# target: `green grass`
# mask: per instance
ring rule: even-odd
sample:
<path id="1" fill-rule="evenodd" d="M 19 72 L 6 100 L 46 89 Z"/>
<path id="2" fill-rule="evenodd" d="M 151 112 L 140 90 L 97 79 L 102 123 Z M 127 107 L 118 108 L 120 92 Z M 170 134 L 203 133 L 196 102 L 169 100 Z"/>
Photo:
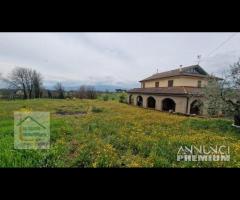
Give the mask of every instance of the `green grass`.
<path id="1" fill-rule="evenodd" d="M 125 96 L 123 97 L 127 98 L 127 93 L 123 92 L 122 93 L 110 92 L 106 93 L 105 91 L 105 93 L 101 93 L 100 96 L 99 94 L 97 98 L 101 100 L 107 101 L 110 100 L 114 100 L 119 101 L 121 98 L 121 96 Z"/>
<path id="2" fill-rule="evenodd" d="M 118 102 L 118 98 L 106 101 L 100 98 L 96 100 L 50 100 L 46 99 L 36 100 L 32 100 L 0 101 L 0 167 L 240 167 L 240 132 L 231 126 L 232 121 L 221 119 L 209 119 L 193 118 L 174 115 L 157 111 L 140 108 L 124 104 Z M 20 150 L 14 149 L 14 133 L 13 129 L 14 121 L 13 112 L 23 108 L 30 109 L 33 111 L 47 111 L 51 113 L 51 148 L 48 150 Z M 229 145 L 231 150 L 231 162 L 176 162 L 177 151 L 181 145 Z"/>

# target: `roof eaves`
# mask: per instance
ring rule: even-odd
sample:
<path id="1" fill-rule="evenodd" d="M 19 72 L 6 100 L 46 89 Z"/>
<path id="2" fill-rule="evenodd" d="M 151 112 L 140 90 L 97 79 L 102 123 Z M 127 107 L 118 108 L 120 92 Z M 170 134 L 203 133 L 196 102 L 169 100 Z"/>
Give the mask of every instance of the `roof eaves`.
<path id="1" fill-rule="evenodd" d="M 159 79 L 172 77 L 179 76 L 186 76 L 199 77 L 206 78 L 209 76 L 207 75 L 193 74 L 182 73 L 180 74 L 173 75 L 169 75 L 162 77 L 150 78 L 150 77 L 139 81 L 140 83 L 146 81 L 156 80 Z"/>

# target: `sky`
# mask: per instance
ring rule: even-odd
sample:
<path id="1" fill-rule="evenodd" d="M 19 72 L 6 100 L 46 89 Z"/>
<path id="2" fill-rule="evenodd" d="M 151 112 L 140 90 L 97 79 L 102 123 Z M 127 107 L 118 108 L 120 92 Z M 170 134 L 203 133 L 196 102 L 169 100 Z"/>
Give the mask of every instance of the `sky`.
<path id="1" fill-rule="evenodd" d="M 222 72 L 232 64 L 237 61 L 240 56 L 240 34 L 231 32 L 221 33 L 170 33 L 166 32 L 162 33 L 133 33 L 129 32 L 123 33 L 112 32 L 106 33 L 73 33 L 69 32 L 65 33 L 23 33 L 0 33 L 0 72 L 3 76 L 7 76 L 15 66 L 35 69 L 43 75 L 44 79 L 44 86 L 51 87 L 57 82 L 62 82 L 68 87 L 77 87 L 82 84 L 100 86 L 105 86 L 128 89 L 134 87 L 139 87 L 139 81 L 157 72 L 161 72 L 177 68 L 181 65 L 186 66 L 197 64 L 197 55 L 201 55 L 201 60 L 200 65 L 209 73 L 221 76 Z"/>

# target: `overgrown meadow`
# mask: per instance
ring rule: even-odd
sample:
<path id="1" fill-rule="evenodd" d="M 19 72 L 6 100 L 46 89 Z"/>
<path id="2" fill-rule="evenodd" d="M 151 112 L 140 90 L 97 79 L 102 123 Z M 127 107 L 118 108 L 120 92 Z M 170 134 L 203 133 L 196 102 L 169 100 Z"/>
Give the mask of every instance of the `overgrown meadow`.
<path id="1" fill-rule="evenodd" d="M 218 167 L 240 167 L 240 132 L 231 126 L 232 122 L 227 120 L 219 119 L 204 119 L 193 117 L 180 116 L 137 107 L 118 102 L 115 98 L 104 98 L 106 97 L 95 100 L 52 100 L 48 99 L 32 100 L 0 101 L 0 167 L 110 167 Z M 51 148 L 48 150 L 20 150 L 14 149 L 14 119 L 13 112 L 23 109 L 35 111 L 47 111 L 51 113 Z M 229 145 L 231 152 L 231 162 L 178 162 L 176 158 L 178 150 L 181 145 Z"/>

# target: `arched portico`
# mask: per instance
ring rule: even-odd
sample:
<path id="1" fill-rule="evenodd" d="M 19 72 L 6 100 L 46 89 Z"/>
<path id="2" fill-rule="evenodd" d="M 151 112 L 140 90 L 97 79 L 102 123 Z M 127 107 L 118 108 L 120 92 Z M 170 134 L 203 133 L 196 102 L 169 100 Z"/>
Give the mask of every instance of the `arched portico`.
<path id="1" fill-rule="evenodd" d="M 143 105 L 143 97 L 141 96 L 137 96 L 137 106 L 138 106 L 142 107 Z"/>
<path id="2" fill-rule="evenodd" d="M 162 100 L 162 111 L 169 111 L 167 112 L 171 111 L 175 112 L 176 105 L 175 101 L 170 98 L 166 98 Z"/>
<path id="3" fill-rule="evenodd" d="M 134 104 L 134 100 L 133 95 L 129 95 L 129 104 Z"/>
<path id="4" fill-rule="evenodd" d="M 154 98 L 150 96 L 150 97 L 147 98 L 147 107 L 150 108 L 156 108 L 156 102 L 155 98 Z"/>
<path id="5" fill-rule="evenodd" d="M 202 115 L 203 109 L 203 105 L 202 101 L 198 100 L 194 100 L 190 105 L 190 114 Z"/>

